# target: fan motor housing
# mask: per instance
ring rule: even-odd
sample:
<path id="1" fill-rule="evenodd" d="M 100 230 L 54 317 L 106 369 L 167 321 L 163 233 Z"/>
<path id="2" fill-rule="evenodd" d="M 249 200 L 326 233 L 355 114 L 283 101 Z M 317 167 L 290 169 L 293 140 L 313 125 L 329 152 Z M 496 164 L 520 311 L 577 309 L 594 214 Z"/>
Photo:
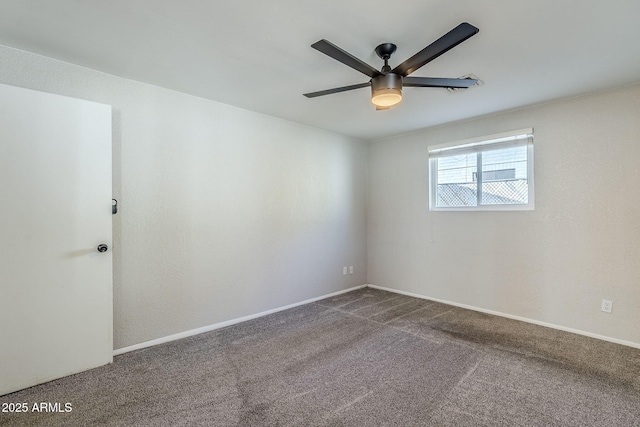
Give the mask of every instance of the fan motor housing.
<path id="1" fill-rule="evenodd" d="M 402 78 L 399 74 L 391 73 L 386 74 L 375 77 L 371 80 L 372 94 L 384 89 L 393 89 L 401 91 L 402 87 Z"/>

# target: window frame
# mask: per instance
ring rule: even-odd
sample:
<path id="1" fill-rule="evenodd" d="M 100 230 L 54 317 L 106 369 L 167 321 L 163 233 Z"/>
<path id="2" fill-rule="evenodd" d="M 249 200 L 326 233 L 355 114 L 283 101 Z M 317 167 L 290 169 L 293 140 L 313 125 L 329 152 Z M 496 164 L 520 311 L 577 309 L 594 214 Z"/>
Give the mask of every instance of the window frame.
<path id="1" fill-rule="evenodd" d="M 535 209 L 534 185 L 534 168 L 533 127 L 523 129 L 448 143 L 428 146 L 427 150 L 429 154 L 428 162 L 429 170 L 428 176 L 429 182 L 429 211 L 519 211 Z M 438 173 L 437 166 L 437 158 L 447 156 L 441 153 L 452 152 L 450 153 L 477 152 L 477 163 L 481 165 L 483 152 L 505 148 L 524 144 L 527 148 L 527 194 L 528 204 L 493 204 L 473 206 L 445 207 L 436 207 Z M 482 184 L 482 167 L 476 169 L 478 177 L 477 187 L 481 192 Z"/>

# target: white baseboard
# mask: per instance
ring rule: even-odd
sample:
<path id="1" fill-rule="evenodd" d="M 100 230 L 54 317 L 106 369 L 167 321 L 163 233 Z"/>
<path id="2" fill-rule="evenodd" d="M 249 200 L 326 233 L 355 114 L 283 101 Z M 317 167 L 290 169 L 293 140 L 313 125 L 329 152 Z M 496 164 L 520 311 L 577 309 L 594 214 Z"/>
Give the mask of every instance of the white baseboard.
<path id="1" fill-rule="evenodd" d="M 426 296 L 410 292 L 369 284 L 368 283 L 367 287 L 418 298 L 442 303 L 466 309 L 507 318 L 537 325 L 572 333 L 602 340 L 631 347 L 640 349 L 640 343 L 633 342 L 605 336 L 584 331 L 532 319 L 495 311 L 473 306 Z"/>
<path id="2" fill-rule="evenodd" d="M 194 329 L 152 340 L 114 350 L 112 355 L 117 356 L 129 352 L 165 343 L 214 330 L 229 326 L 271 314 L 306 304 L 337 295 L 349 292 L 366 287 L 368 285 L 361 285 L 354 287 L 306 300 L 285 306 L 231 320 L 218 323 Z"/>

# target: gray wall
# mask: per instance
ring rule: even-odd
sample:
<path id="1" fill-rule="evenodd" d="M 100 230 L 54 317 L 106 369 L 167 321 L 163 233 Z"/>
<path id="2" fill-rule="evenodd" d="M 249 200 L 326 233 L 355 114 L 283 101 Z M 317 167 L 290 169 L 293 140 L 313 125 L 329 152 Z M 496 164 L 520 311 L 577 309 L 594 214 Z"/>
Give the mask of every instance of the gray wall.
<path id="1" fill-rule="evenodd" d="M 114 345 L 116 349 L 181 332 L 265 311 L 366 283 L 366 143 L 343 136 L 87 69 L 22 51 L 0 46 L 0 82 L 113 105 L 113 145 L 114 196 L 120 201 L 121 211 L 114 218 Z M 342 276 L 342 266 L 354 265 L 354 275 Z"/>
<path id="2" fill-rule="evenodd" d="M 368 237 L 368 282 L 373 284 L 575 329 L 616 339 L 640 343 L 640 170 L 640 85 L 620 89 L 446 125 L 371 143 L 369 148 Z M 519 129 L 533 126 L 535 134 L 535 210 L 503 212 L 428 212 L 428 173 L 427 146 Z M 601 299 L 613 300 L 613 314 L 600 312 Z"/>

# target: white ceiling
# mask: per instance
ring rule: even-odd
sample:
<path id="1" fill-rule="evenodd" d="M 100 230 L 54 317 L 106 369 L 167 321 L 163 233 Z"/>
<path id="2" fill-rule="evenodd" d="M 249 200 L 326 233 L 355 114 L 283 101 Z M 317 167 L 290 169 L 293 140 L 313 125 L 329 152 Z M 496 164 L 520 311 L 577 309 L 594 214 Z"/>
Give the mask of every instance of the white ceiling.
<path id="1" fill-rule="evenodd" d="M 1 0 L 0 5 L 0 43 L 83 66 L 367 140 L 372 140 L 447 122 L 526 105 L 640 82 L 640 0 L 413 0 L 395 1 L 367 0 L 245 0 L 231 1 L 207 0 Z M 312 99 L 303 98 L 303 93 L 369 81 L 366 76 L 309 47 L 323 37 L 379 69 L 383 65 L 372 49 L 382 42 L 394 42 L 399 48 L 389 64 L 394 67 L 465 20 L 481 30 L 478 34 L 415 72 L 414 76 L 459 77 L 473 72 L 485 85 L 454 93 L 434 88 L 405 88 L 402 104 L 390 110 L 376 112 L 370 101 L 370 90 L 366 88 Z"/>

